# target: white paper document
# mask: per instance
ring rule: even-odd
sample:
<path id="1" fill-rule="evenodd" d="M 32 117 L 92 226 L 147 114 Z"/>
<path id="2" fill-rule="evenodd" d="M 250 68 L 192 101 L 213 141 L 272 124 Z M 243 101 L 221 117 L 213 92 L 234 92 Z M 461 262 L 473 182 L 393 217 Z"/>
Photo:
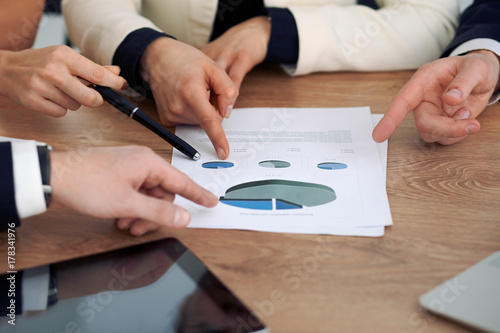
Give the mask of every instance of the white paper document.
<path id="1" fill-rule="evenodd" d="M 174 149 L 172 164 L 220 198 L 216 208 L 204 208 L 178 196 L 175 202 L 189 210 L 192 216 L 189 227 L 242 229 L 273 232 L 369 236 L 383 236 L 385 226 L 393 224 L 386 192 L 385 171 L 388 144 L 376 145 L 371 136 L 374 125 L 381 117 L 372 117 L 368 107 L 355 108 L 260 108 L 234 109 L 230 119 L 224 120 L 223 126 L 230 145 L 230 155 L 224 162 L 218 158 L 208 137 L 200 127 L 190 126 L 177 126 L 176 134 L 194 146 L 201 154 L 201 160 L 194 162 Z"/>

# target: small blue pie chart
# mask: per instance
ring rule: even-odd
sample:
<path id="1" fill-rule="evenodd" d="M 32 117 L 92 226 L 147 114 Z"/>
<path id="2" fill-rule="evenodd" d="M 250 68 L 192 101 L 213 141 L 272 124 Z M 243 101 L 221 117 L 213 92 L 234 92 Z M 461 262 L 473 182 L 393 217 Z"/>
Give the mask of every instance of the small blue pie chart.
<path id="1" fill-rule="evenodd" d="M 267 168 L 287 168 L 291 166 L 291 165 L 289 162 L 280 160 L 267 160 L 259 162 L 259 166 Z"/>
<path id="2" fill-rule="evenodd" d="M 234 163 L 230 162 L 222 161 L 213 161 L 211 162 L 206 162 L 202 164 L 202 167 L 208 169 L 225 169 L 230 168 L 234 166 Z"/>
<path id="3" fill-rule="evenodd" d="M 323 162 L 325 163 L 320 163 L 316 166 L 319 168 L 325 170 L 337 170 L 346 169 L 347 167 L 347 165 L 343 163 L 331 162 Z"/>

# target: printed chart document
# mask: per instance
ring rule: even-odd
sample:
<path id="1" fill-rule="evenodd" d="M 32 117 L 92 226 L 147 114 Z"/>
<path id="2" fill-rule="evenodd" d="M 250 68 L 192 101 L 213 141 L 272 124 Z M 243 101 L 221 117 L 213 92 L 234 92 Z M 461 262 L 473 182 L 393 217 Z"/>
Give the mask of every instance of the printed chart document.
<path id="1" fill-rule="evenodd" d="M 196 148 L 201 154 L 201 160 L 194 162 L 175 150 L 171 163 L 220 198 L 216 208 L 204 208 L 178 196 L 175 202 L 189 210 L 192 216 L 189 227 L 242 229 L 273 232 L 369 236 L 383 236 L 385 226 L 393 224 L 386 192 L 386 181 L 385 172 L 387 152 L 387 144 L 378 145 L 372 140 L 371 135 L 374 125 L 381 117 L 373 118 L 368 107 L 354 108 L 258 108 L 234 109 L 230 119 L 224 120 L 223 126 L 230 145 L 230 154 L 227 160 L 219 160 L 210 141 L 203 130 L 196 126 L 178 126 L 176 133 Z"/>

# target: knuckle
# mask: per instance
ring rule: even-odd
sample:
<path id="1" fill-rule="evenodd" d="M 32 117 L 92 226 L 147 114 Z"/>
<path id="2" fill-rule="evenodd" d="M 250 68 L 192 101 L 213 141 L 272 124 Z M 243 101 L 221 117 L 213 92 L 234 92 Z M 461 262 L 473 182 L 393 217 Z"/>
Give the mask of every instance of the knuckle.
<path id="1" fill-rule="evenodd" d="M 242 53 L 240 52 L 237 56 L 237 60 L 238 62 L 247 66 L 252 63 L 252 57 L 247 53 Z"/>
<path id="2" fill-rule="evenodd" d="M 78 102 L 73 100 L 74 101 L 70 101 L 67 106 L 67 109 L 72 110 L 74 111 L 79 109 L 81 106 L 82 105 Z"/>
<path id="3" fill-rule="evenodd" d="M 415 123 L 417 130 L 421 133 L 427 133 L 428 131 L 428 129 L 426 125 L 423 121 L 419 120 L 416 120 Z"/>
<path id="4" fill-rule="evenodd" d="M 56 118 L 60 118 L 66 115 L 67 113 L 67 109 L 61 107 L 54 110 L 55 109 L 48 110 L 48 114 Z"/>
<path id="5" fill-rule="evenodd" d="M 178 193 L 184 193 L 188 191 L 189 189 L 189 180 L 191 179 L 186 180 L 185 175 L 184 173 L 180 172 L 177 176 L 178 181 L 176 184 L 175 192 Z"/>
<path id="6" fill-rule="evenodd" d="M 39 78 L 43 80 L 46 80 L 53 81 L 57 76 L 56 72 L 58 71 L 60 60 L 51 59 L 50 60 L 34 70 L 34 76 Z"/>
<path id="7" fill-rule="evenodd" d="M 422 73 L 423 72 L 427 72 L 432 71 L 433 67 L 434 67 L 432 63 L 427 63 L 423 65 L 422 65 L 418 71 L 418 72 Z"/>
<path id="8" fill-rule="evenodd" d="M 96 94 L 92 92 L 88 91 L 86 92 L 85 92 L 82 98 L 82 104 L 86 106 L 93 106 L 97 104 L 98 100 L 97 94 Z"/>
<path id="9" fill-rule="evenodd" d="M 56 45 L 58 46 L 53 46 L 51 52 L 50 51 L 50 56 L 55 59 L 59 59 L 62 58 L 63 55 L 62 54 L 64 49 L 62 45 Z"/>
<path id="10" fill-rule="evenodd" d="M 160 123 L 165 126 L 170 126 L 171 122 L 168 118 L 168 116 L 163 112 L 161 112 L 159 113 Z"/>
<path id="11" fill-rule="evenodd" d="M 35 93 L 31 91 L 30 92 L 24 95 L 23 96 L 21 99 L 21 103 L 29 108 L 31 108 L 37 105 L 38 99 L 38 95 Z"/>
<path id="12" fill-rule="evenodd" d="M 230 99 L 234 99 L 238 97 L 239 95 L 239 91 L 235 85 L 233 84 L 229 86 L 228 86 L 225 91 L 225 95 Z"/>
<path id="13" fill-rule="evenodd" d="M 231 49 L 225 48 L 219 51 L 217 58 L 219 59 L 230 60 L 233 56 L 233 51 Z"/>
<path id="14" fill-rule="evenodd" d="M 179 115 L 183 114 L 184 108 L 183 102 L 179 99 L 175 99 L 168 104 L 168 109 L 170 112 L 171 113 L 175 115 Z M 184 97 L 185 92 L 184 94 L 183 92 L 183 98 L 188 99 L 190 98 L 188 96 Z"/>
<path id="15" fill-rule="evenodd" d="M 411 105 L 407 98 L 402 94 L 398 94 L 393 98 L 392 103 L 396 103 L 396 105 L 402 105 L 405 111 L 408 113 L 411 111 L 413 111 L 411 107 Z"/>
<path id="16" fill-rule="evenodd" d="M 39 72 L 35 73 L 33 74 L 35 75 L 30 75 L 27 81 L 28 88 L 29 88 L 28 93 L 23 96 L 31 96 L 35 94 L 35 92 L 37 92 L 41 91 L 44 85 L 43 84 L 43 80 L 41 77 Z"/>
<path id="17" fill-rule="evenodd" d="M 57 45 L 55 46 L 54 47 L 55 53 L 57 53 L 63 56 L 65 55 L 71 50 L 68 46 L 64 45 Z"/>
<path id="18" fill-rule="evenodd" d="M 215 124 L 221 124 L 215 116 L 203 116 L 199 118 L 199 120 L 200 126 L 205 129 L 208 128 L 212 127 Z"/>
<path id="19" fill-rule="evenodd" d="M 105 69 L 97 65 L 95 65 L 95 66 L 90 74 L 90 80 L 94 83 L 102 83 L 105 77 Z"/>
<path id="20" fill-rule="evenodd" d="M 194 82 L 193 82 L 190 80 L 188 80 L 185 84 L 185 88 L 181 89 L 179 92 L 179 96 L 184 100 L 189 101 L 192 96 L 194 95 L 193 90 L 194 90 L 193 87 Z M 179 100 L 177 98 L 176 100 L 176 104 L 179 104 Z"/>
<path id="21" fill-rule="evenodd" d="M 117 201 L 121 204 L 119 204 L 119 213 L 121 216 L 130 217 L 136 217 L 135 207 L 136 203 L 134 197 L 130 195 L 122 195 L 122 196 L 121 200 Z"/>
<path id="22" fill-rule="evenodd" d="M 64 45 L 58 45 L 53 47 L 49 56 L 52 61 L 57 62 L 62 62 L 66 60 L 67 59 L 70 48 Z"/>
<path id="23" fill-rule="evenodd" d="M 422 140 L 426 143 L 431 143 L 436 141 L 434 140 L 433 140 L 431 136 L 424 134 L 422 134 L 420 135 Z"/>

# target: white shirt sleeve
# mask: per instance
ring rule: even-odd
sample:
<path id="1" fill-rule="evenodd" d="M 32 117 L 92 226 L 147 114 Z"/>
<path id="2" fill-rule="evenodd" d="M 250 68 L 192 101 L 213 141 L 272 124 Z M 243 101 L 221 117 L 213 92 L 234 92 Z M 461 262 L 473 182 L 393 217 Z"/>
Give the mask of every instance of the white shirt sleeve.
<path id="1" fill-rule="evenodd" d="M 302 75 L 320 71 L 381 71 L 415 69 L 439 57 L 442 52 L 452 39 L 458 23 L 459 9 L 456 0 L 443 0 L 439 1 L 421 0 L 417 1 L 379 0 L 380 9 L 375 10 L 366 6 L 333 4 L 328 5 L 292 6 L 288 7 L 296 21 L 300 44 L 297 66 L 288 66 L 284 68 L 290 75 Z"/>
<path id="2" fill-rule="evenodd" d="M 500 56 L 500 42 L 493 39 L 485 38 L 476 38 L 478 39 L 473 39 L 466 42 L 457 47 L 456 49 L 451 52 L 450 56 L 454 56 L 466 53 L 471 51 L 478 50 L 489 50 Z M 494 93 L 490 99 L 489 104 L 496 103 L 500 98 L 500 90 Z"/>
<path id="3" fill-rule="evenodd" d="M 13 176 L 15 192 L 15 199 L 18 215 L 20 219 L 35 215 L 40 214 L 46 211 L 46 205 L 43 191 L 43 187 L 37 149 L 37 141 L 22 140 L 0 137 L 0 141 L 11 141 L 13 165 Z"/>

